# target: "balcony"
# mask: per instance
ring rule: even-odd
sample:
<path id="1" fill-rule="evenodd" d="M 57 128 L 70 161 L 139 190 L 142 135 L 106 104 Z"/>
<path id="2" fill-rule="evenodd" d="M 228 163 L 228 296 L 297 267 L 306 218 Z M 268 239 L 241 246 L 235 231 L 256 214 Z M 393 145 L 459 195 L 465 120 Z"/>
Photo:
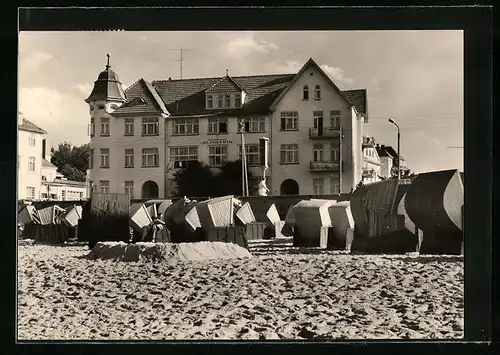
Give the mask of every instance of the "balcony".
<path id="1" fill-rule="evenodd" d="M 340 172 L 340 165 L 341 165 L 340 161 L 311 161 L 310 164 L 310 171 L 313 172 Z M 346 163 L 342 161 L 342 171 L 346 171 Z"/>
<path id="2" fill-rule="evenodd" d="M 326 139 L 339 138 L 340 136 L 340 129 L 338 128 L 324 128 L 321 130 L 317 128 L 309 128 L 309 135 L 310 139 Z"/>

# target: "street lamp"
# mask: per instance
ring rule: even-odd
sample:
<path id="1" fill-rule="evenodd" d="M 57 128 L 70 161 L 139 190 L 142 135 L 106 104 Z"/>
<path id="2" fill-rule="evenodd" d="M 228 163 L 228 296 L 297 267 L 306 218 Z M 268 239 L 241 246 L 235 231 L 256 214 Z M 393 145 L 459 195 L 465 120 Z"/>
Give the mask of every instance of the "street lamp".
<path id="1" fill-rule="evenodd" d="M 397 153 L 398 157 L 397 176 L 398 184 L 400 179 L 401 173 L 401 166 L 400 147 L 400 128 L 396 122 L 391 118 L 390 117 L 388 121 L 396 126 L 397 130 Z"/>

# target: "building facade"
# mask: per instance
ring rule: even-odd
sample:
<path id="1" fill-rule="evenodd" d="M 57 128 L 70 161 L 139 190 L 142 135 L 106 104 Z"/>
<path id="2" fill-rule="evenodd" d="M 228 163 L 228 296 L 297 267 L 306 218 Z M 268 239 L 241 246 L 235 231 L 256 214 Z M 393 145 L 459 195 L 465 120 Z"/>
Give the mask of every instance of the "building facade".
<path id="1" fill-rule="evenodd" d="M 380 176 L 384 178 L 389 178 L 394 175 L 392 169 L 397 166 L 399 158 L 401 159 L 401 164 L 402 172 L 405 168 L 405 160 L 403 157 L 399 157 L 397 153 L 392 146 L 382 145 L 376 144 L 375 148 L 380 160 L 381 164 Z"/>
<path id="2" fill-rule="evenodd" d="M 363 137 L 363 142 L 362 146 L 363 150 L 363 184 L 372 183 L 381 180 L 382 174 L 381 170 L 382 168 L 382 163 L 376 149 L 375 141 L 373 137 Z"/>
<path id="3" fill-rule="evenodd" d="M 30 121 L 25 118 L 22 113 L 18 112 L 18 199 L 25 199 L 34 200 L 39 199 L 40 193 L 40 189 L 42 162 L 42 153 L 43 145 L 46 144 L 44 140 L 47 132 Z"/>
<path id="4" fill-rule="evenodd" d="M 69 181 L 57 172 L 57 168 L 50 161 L 50 155 L 48 145 L 47 132 L 30 121 L 25 118 L 19 111 L 18 114 L 18 200 L 79 200 L 86 199 L 88 195 L 88 190 L 85 182 Z"/>
<path id="5" fill-rule="evenodd" d="M 241 158 L 240 120 L 244 122 L 244 134 L 247 163 L 254 176 L 261 176 L 259 138 L 269 137 L 269 168 L 267 172 L 267 184 L 273 195 L 294 194 L 323 194 L 349 192 L 362 178 L 363 165 L 362 140 L 367 114 L 366 90 L 341 91 L 311 58 L 297 74 L 256 75 L 231 77 L 228 73 L 222 77 L 196 79 L 147 81 L 141 78 L 124 91 L 116 74 L 110 69 L 109 62 L 104 71 L 100 73 L 91 94 L 85 101 L 89 104 L 91 121 L 89 127 L 91 142 L 90 180 L 97 191 L 127 193 L 133 198 L 169 197 L 174 191 L 173 174 L 181 164 L 191 161 L 202 161 L 215 170 L 225 161 Z"/>

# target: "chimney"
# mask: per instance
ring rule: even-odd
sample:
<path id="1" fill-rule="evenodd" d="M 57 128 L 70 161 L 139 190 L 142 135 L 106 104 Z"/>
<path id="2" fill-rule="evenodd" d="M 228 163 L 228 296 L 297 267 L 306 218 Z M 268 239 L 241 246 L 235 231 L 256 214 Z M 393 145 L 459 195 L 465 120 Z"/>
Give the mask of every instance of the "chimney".
<path id="1" fill-rule="evenodd" d="M 170 77 L 169 76 L 168 81 L 172 81 L 172 78 Z"/>
<path id="2" fill-rule="evenodd" d="M 46 159 L 46 139 L 42 139 L 42 158 L 45 159 Z"/>

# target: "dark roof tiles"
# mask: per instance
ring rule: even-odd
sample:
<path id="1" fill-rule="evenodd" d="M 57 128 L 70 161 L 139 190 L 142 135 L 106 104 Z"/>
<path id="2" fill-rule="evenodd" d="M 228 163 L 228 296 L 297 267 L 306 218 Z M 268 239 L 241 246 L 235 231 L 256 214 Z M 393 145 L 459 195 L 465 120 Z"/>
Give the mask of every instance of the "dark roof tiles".
<path id="1" fill-rule="evenodd" d="M 166 111 L 165 105 L 152 85 L 143 79 L 140 79 L 130 86 L 125 92 L 127 101 L 121 106 L 113 112 L 113 115 L 130 114 L 159 114 Z"/>
<path id="2" fill-rule="evenodd" d="M 343 91 L 343 93 L 350 102 L 354 105 L 356 109 L 359 113 L 366 114 L 367 112 L 367 107 L 366 90 L 364 89 L 357 89 L 355 90 L 347 90 Z"/>

